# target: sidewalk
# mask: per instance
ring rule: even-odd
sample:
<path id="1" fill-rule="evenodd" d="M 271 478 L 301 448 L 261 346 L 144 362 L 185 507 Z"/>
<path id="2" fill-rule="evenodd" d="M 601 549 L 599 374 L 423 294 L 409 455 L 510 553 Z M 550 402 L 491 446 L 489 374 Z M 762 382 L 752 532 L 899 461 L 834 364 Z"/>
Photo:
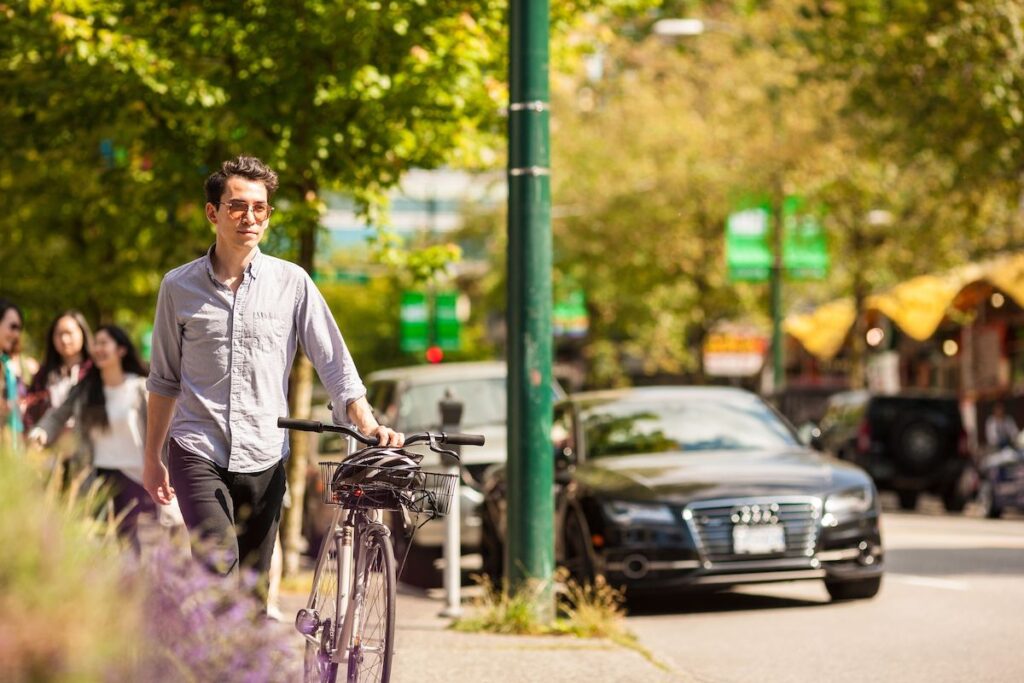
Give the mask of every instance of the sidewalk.
<path id="1" fill-rule="evenodd" d="M 637 651 L 606 641 L 556 636 L 512 636 L 455 632 L 447 628 L 451 620 L 437 616 L 445 604 L 441 598 L 433 598 L 423 592 L 400 585 L 392 683 L 478 683 L 482 681 L 564 683 L 609 683 L 642 681 L 646 683 L 680 682 L 690 680 L 680 672 L 669 672 L 654 664 Z M 303 604 L 303 596 L 289 594 L 280 596 L 287 627 L 295 613 Z M 296 633 L 296 651 L 301 658 L 302 641 Z"/>

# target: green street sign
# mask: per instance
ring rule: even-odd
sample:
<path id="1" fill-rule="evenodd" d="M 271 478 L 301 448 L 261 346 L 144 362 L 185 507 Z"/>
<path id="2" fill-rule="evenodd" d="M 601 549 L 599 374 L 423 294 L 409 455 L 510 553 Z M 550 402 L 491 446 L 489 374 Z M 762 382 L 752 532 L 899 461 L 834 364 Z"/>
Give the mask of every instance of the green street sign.
<path id="1" fill-rule="evenodd" d="M 576 338 L 585 337 L 589 328 L 589 320 L 585 302 L 585 296 L 582 289 L 574 289 L 556 300 L 553 305 L 552 316 L 552 326 L 554 336 Z"/>
<path id="2" fill-rule="evenodd" d="M 731 281 L 747 281 L 762 282 L 768 280 L 773 260 L 770 246 L 768 242 L 771 211 L 768 205 L 760 204 L 729 214 L 726 225 L 726 253 L 728 276 Z"/>
<path id="3" fill-rule="evenodd" d="M 746 202 L 746 207 L 729 215 L 726 225 L 726 255 L 729 281 L 765 282 L 770 279 L 773 257 L 771 241 L 772 213 L 770 202 L 759 200 Z M 825 233 L 817 217 L 805 211 L 802 197 L 788 196 L 783 203 L 784 231 L 782 237 L 782 261 L 786 275 L 795 279 L 823 279 L 827 276 L 830 264 Z"/>
<path id="4" fill-rule="evenodd" d="M 400 305 L 400 349 L 405 352 L 416 353 L 423 351 L 434 344 L 444 351 L 458 351 L 461 346 L 460 339 L 461 325 L 457 314 L 458 292 L 446 292 L 436 293 L 432 297 L 422 292 L 403 292 Z"/>
<path id="5" fill-rule="evenodd" d="M 437 293 L 434 298 L 435 342 L 443 351 L 457 351 L 460 347 L 460 324 L 457 313 L 458 292 L 453 292 Z"/>
<path id="6" fill-rule="evenodd" d="M 787 275 L 795 279 L 816 280 L 824 279 L 828 274 L 830 262 L 825 233 L 817 217 L 804 211 L 802 198 L 797 197 L 787 197 L 783 205 L 784 224 L 785 228 L 783 235 L 783 260 Z"/>
<path id="7" fill-rule="evenodd" d="M 400 349 L 405 352 L 418 352 L 426 350 L 429 344 L 429 324 L 430 320 L 429 309 L 426 294 L 419 292 L 403 292 L 400 304 Z"/>

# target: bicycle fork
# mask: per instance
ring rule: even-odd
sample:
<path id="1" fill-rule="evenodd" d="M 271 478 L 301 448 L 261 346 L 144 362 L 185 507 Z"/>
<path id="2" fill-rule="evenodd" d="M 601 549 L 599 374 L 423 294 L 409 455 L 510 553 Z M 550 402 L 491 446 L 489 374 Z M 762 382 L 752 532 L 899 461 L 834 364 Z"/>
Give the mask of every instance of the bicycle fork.
<path id="1" fill-rule="evenodd" d="M 334 618 L 331 627 L 337 634 L 338 623 L 344 620 L 350 597 L 352 578 L 354 526 L 347 524 L 336 527 L 331 541 L 334 545 L 338 564 L 337 591 Z M 315 596 L 311 596 L 310 603 L 297 614 L 295 627 L 308 640 L 314 644 L 322 644 L 324 640 L 315 637 L 318 630 L 326 626 L 314 607 Z M 334 644 L 333 651 L 329 653 L 332 662 L 339 662 L 341 657 L 347 656 L 347 641 L 340 638 L 332 638 Z M 320 572 L 324 570 L 329 546 L 325 544 L 314 578 L 314 586 L 319 585 Z"/>

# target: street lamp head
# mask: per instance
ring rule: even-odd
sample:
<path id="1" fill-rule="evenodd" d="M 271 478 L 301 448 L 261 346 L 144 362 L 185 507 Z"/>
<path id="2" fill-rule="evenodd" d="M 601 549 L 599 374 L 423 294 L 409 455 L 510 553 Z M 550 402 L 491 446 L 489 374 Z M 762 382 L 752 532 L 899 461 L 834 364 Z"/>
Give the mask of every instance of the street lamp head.
<path id="1" fill-rule="evenodd" d="M 662 19 L 655 22 L 653 26 L 653 34 L 668 37 L 691 36 L 702 35 L 706 30 L 706 26 L 704 21 L 700 19 L 690 18 L 674 18 L 670 19 Z"/>
<path id="2" fill-rule="evenodd" d="M 873 209 L 868 212 L 867 217 L 868 224 L 874 226 L 891 226 L 894 222 L 894 216 L 890 211 L 883 209 Z"/>

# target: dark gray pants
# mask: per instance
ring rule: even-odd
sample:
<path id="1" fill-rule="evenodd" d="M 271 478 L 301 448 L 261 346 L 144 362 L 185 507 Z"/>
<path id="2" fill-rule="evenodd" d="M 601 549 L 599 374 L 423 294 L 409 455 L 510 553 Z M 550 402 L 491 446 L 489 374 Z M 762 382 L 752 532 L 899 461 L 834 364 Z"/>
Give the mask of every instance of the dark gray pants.
<path id="1" fill-rule="evenodd" d="M 171 439 L 169 457 L 170 482 L 176 493 L 184 520 L 192 537 L 193 555 L 212 571 L 226 577 L 236 575 L 240 567 L 253 570 L 257 576 L 256 593 L 265 600 L 267 590 L 269 569 L 278 529 L 287 476 L 283 461 L 259 473 L 234 473 L 218 466 L 208 459 L 183 448 Z"/>

